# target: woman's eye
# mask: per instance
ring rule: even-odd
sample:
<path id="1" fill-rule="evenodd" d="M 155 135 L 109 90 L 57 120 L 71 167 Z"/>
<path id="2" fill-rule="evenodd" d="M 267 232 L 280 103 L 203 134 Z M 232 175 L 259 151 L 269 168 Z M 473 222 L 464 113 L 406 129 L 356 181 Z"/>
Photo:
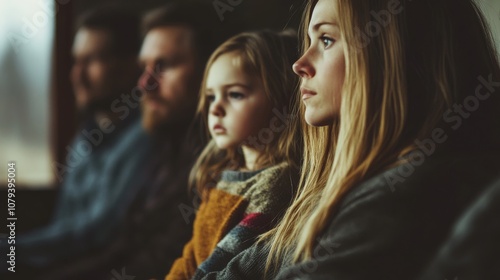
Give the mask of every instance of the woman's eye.
<path id="1" fill-rule="evenodd" d="M 239 100 L 244 98 L 245 97 L 244 94 L 237 92 L 229 92 L 229 96 L 230 98 Z"/>
<path id="2" fill-rule="evenodd" d="M 320 39 L 322 43 L 323 43 L 325 48 L 329 47 L 332 43 L 333 45 L 334 40 L 330 38 L 325 36 L 321 36 Z"/>

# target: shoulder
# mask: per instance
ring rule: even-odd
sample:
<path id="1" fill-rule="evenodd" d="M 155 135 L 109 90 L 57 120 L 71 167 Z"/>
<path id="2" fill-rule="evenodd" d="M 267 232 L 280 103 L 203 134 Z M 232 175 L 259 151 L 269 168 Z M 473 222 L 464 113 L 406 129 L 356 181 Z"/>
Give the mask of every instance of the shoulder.
<path id="1" fill-rule="evenodd" d="M 454 222 L 475 197 L 496 177 L 500 169 L 495 157 L 486 155 L 431 156 L 417 166 L 400 165 L 372 177 L 352 188 L 341 200 L 337 208 L 335 208 L 325 232 L 318 240 L 318 244 L 313 253 L 313 260 L 301 265 L 293 266 L 283 272 L 282 276 L 295 275 L 307 275 L 317 279 L 366 279 L 370 278 L 385 279 L 409 279 L 418 275 L 427 260 L 434 254 L 448 234 Z M 317 267 L 311 274 L 302 268 L 309 264 L 313 264 Z"/>
<path id="2" fill-rule="evenodd" d="M 449 238 L 445 242 L 428 266 L 421 279 L 443 279 L 451 275 L 466 279 L 500 279 L 500 271 L 497 264 L 500 259 L 500 245 L 497 241 L 500 234 L 500 223 L 498 220 L 498 213 L 500 213 L 500 177 L 493 185 L 484 191 L 458 220 L 455 224 Z"/>
<path id="3" fill-rule="evenodd" d="M 407 231 L 408 235 L 412 230 L 427 232 L 432 228 L 441 230 L 454 220 L 459 213 L 489 184 L 494 180 L 500 169 L 496 156 L 486 155 L 458 155 L 456 156 L 441 156 L 427 159 L 418 166 L 410 162 L 395 167 L 371 178 L 356 186 L 345 195 L 334 214 L 330 227 L 332 231 L 338 231 L 337 222 L 343 222 L 348 216 L 353 221 L 371 223 L 367 218 L 373 216 L 373 221 L 385 222 L 379 226 L 394 226 L 397 232 Z M 416 225 L 425 225 L 425 229 L 415 229 Z"/>
<path id="4" fill-rule="evenodd" d="M 150 137 L 146 132 L 143 127 L 140 119 L 136 119 L 138 120 L 134 120 L 126 127 L 118 138 L 120 138 L 119 142 L 129 144 L 127 145 L 134 144 L 135 144 L 139 142 L 142 142 L 143 146 L 150 145 Z M 137 147 L 135 148 L 139 148 L 141 147 Z"/>
<path id="5" fill-rule="evenodd" d="M 283 185 L 287 186 L 291 186 L 295 182 L 298 175 L 299 170 L 288 163 L 284 162 L 268 168 L 264 170 L 255 176 L 255 185 L 265 185 L 278 186 L 282 187 Z M 269 191 L 275 191 L 272 187 L 270 188 L 265 188 Z"/>
<path id="6" fill-rule="evenodd" d="M 249 208 L 256 208 L 263 212 L 273 212 L 276 210 L 286 208 L 290 203 L 297 187 L 299 171 L 287 163 L 282 163 L 275 166 L 270 167 L 255 176 L 255 180 L 245 195 L 246 199 L 250 202 Z"/>
<path id="7" fill-rule="evenodd" d="M 444 203 L 448 202 L 453 198 L 457 204 L 463 204 L 480 191 L 481 186 L 485 186 L 493 180 L 500 170 L 500 164 L 495 155 L 482 155 L 463 155 L 430 157 L 421 162 L 407 162 L 392 168 L 368 179 L 354 187 L 345 195 L 340 205 L 341 209 L 348 208 L 354 204 L 358 204 L 363 201 L 370 201 L 377 200 L 399 204 L 403 201 L 405 206 L 409 206 L 414 202 L 420 204 L 424 201 L 433 202 L 439 200 Z"/>

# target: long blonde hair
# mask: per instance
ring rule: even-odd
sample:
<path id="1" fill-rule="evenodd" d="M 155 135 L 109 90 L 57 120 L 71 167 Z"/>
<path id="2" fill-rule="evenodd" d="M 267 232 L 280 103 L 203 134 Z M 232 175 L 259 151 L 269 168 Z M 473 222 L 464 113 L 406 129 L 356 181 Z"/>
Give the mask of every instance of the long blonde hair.
<path id="1" fill-rule="evenodd" d="M 291 66 L 298 56 L 297 38 L 293 31 L 287 31 L 279 33 L 265 30 L 261 31 L 242 33 L 231 38 L 216 49 L 209 59 L 205 71 L 200 93 L 200 99 L 198 107 L 198 113 L 207 128 L 208 105 L 205 92 L 207 76 L 211 66 L 222 54 L 235 53 L 241 61 L 242 68 L 246 74 L 254 77 L 261 81 L 266 95 L 273 108 L 281 113 L 297 116 L 298 99 L 295 93 L 298 83 L 298 79 L 292 70 Z M 205 148 L 196 162 L 190 174 L 190 187 L 195 188 L 201 196 L 219 180 L 221 171 L 225 169 L 237 169 L 243 166 L 244 159 L 240 150 L 236 149 L 220 150 L 212 139 Z M 296 118 L 287 118 L 283 131 L 276 131 L 272 142 L 265 145 L 256 163 L 260 168 L 277 164 L 283 162 L 287 162 L 292 166 L 298 167 L 299 158 L 302 152 L 300 125 Z"/>
<path id="2" fill-rule="evenodd" d="M 278 227 L 263 237 L 270 251 L 267 262 L 268 269 L 279 260 L 291 258 L 294 263 L 310 259 L 318 238 L 324 231 L 344 194 L 357 184 L 382 171 L 401 163 L 400 157 L 415 148 L 414 140 L 430 136 L 433 129 L 442 123 L 443 113 L 453 104 L 462 102 L 466 96 L 474 93 L 478 75 L 493 75 L 495 82 L 500 78 L 499 65 L 488 29 L 476 5 L 471 0 L 437 0 L 401 1 L 403 10 L 398 14 L 392 14 L 390 20 L 377 36 L 371 36 L 369 44 L 361 45 L 358 31 L 374 21 L 373 11 L 386 10 L 391 0 L 336 0 L 338 25 L 345 43 L 346 74 L 342 92 L 340 116 L 333 124 L 323 127 L 308 126 L 303 119 L 304 105 L 300 104 L 304 135 L 304 159 L 297 196 Z M 482 142 L 491 148 L 500 137 L 488 134 L 488 129 L 500 119 L 494 108 L 499 104 L 496 96 L 494 101 L 482 107 L 479 119 L 462 127 L 460 133 L 453 134 L 441 151 L 477 147 L 474 143 Z M 307 3 L 303 19 L 302 35 L 304 39 L 303 51 L 310 47 L 306 34 L 316 0 Z M 465 136 L 471 131 L 481 134 L 477 137 Z M 481 135 L 490 137 L 482 140 Z"/>

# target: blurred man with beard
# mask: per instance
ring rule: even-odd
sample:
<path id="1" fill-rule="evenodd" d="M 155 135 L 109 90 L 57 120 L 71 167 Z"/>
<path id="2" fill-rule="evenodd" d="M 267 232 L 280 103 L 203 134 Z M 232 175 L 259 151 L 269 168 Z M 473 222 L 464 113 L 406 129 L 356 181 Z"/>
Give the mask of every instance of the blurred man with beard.
<path id="1" fill-rule="evenodd" d="M 167 136 L 167 134 L 177 133 L 185 129 L 194 116 L 197 103 L 198 90 L 204 66 L 201 59 L 194 41 L 193 32 L 189 26 L 175 25 L 164 25 L 166 26 L 145 27 L 150 30 L 147 31 L 139 57 L 139 62 L 143 72 L 138 82 L 138 86 L 143 89 L 145 94 L 142 101 L 143 118 L 142 122 L 145 129 L 159 137 Z M 155 13 L 148 17 L 153 19 Z"/>
<path id="2" fill-rule="evenodd" d="M 138 86 L 143 92 L 141 103 L 143 128 L 152 136 L 153 145 L 156 152 L 155 159 L 149 161 L 150 183 L 144 185 L 130 210 L 126 233 L 118 250 L 114 250 L 114 254 L 122 257 L 102 271 L 107 272 L 102 279 L 109 279 L 113 276 L 112 269 L 126 268 L 127 275 L 132 275 L 140 279 L 163 279 L 175 259 L 181 255 L 183 246 L 191 237 L 194 214 L 199 198 L 197 194 L 188 196 L 188 177 L 193 164 L 203 147 L 203 130 L 195 115 L 201 81 L 207 60 L 214 49 L 231 35 L 238 31 L 238 24 L 223 24 L 212 11 L 213 7 L 207 1 L 173 1 L 167 5 L 149 12 L 143 19 L 143 30 L 144 38 L 138 59 L 139 65 L 143 71 L 138 81 Z"/>
<path id="3" fill-rule="evenodd" d="M 150 140 L 141 125 L 138 105 L 129 101 L 140 71 L 137 65 L 137 55 L 140 48 L 140 26 L 138 17 L 125 11 L 109 7 L 90 11 L 81 18 L 74 40 L 72 51 L 74 62 L 70 76 L 73 85 L 78 113 L 81 124 L 72 146 L 67 147 L 68 153 L 66 164 L 56 163 L 57 174 L 61 183 L 60 194 L 53 219 L 50 224 L 45 227 L 18 237 L 16 246 L 17 260 L 21 273 L 43 271 L 94 252 L 105 246 L 121 229 L 128 208 L 138 193 L 144 164 L 151 152 Z"/>

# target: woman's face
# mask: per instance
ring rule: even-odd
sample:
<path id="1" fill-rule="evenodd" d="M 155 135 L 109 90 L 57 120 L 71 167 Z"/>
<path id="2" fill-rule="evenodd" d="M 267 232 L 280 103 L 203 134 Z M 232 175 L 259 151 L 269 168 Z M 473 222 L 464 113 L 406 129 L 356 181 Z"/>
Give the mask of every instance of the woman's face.
<path id="1" fill-rule="evenodd" d="M 313 11 L 308 31 L 308 35 L 311 44 L 302 56 L 293 66 L 294 72 L 301 77 L 301 96 L 306 108 L 305 115 L 305 120 L 309 125 L 318 126 L 322 126 L 332 124 L 334 119 L 337 118 L 340 110 L 341 90 L 344 82 L 345 70 L 344 41 L 341 37 L 339 28 L 337 22 L 337 14 L 335 0 L 319 0 Z"/>

